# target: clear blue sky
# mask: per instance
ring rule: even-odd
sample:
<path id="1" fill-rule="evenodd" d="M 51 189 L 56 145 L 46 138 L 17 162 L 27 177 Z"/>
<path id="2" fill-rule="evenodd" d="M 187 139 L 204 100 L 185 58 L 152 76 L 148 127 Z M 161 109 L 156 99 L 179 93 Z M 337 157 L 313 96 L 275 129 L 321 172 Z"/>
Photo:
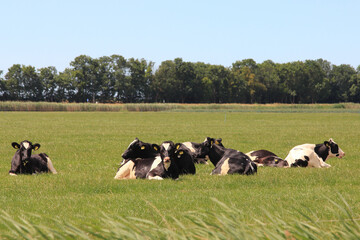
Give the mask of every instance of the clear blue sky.
<path id="1" fill-rule="evenodd" d="M 260 63 L 269 59 L 279 63 L 322 58 L 336 65 L 349 64 L 356 68 L 360 65 L 360 0 L 254 0 L 240 1 L 232 0 L 206 1 L 186 0 L 177 1 L 143 0 L 30 0 L 2 0 L 0 4 L 0 69 L 6 73 L 8 68 L 15 64 L 31 65 L 37 68 L 53 66 L 62 72 L 76 56 L 83 54 L 96 58 L 116 54 L 129 58 L 141 58 L 155 62 L 157 66 L 163 61 L 181 57 L 185 61 L 200 62 L 229 66 L 236 61 L 251 58 Z"/>

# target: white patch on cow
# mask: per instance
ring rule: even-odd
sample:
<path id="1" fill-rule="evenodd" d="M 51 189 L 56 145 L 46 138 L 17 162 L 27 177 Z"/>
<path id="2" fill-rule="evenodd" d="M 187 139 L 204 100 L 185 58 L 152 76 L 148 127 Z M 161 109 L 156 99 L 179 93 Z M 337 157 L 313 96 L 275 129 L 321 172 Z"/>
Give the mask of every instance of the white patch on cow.
<path id="1" fill-rule="evenodd" d="M 191 142 L 186 142 L 182 143 L 192 152 L 195 153 L 195 149 L 193 147 Z"/>
<path id="2" fill-rule="evenodd" d="M 150 169 L 149 172 L 151 171 L 159 165 L 162 161 L 161 157 L 160 156 L 156 156 L 156 157 L 153 163 L 152 164 Z"/>
<path id="3" fill-rule="evenodd" d="M 325 163 L 315 152 L 314 150 L 315 148 L 315 144 L 305 144 L 301 145 L 298 145 L 291 149 L 289 153 L 285 159 L 288 163 L 290 167 L 297 160 L 303 160 L 305 161 L 307 157 L 309 159 L 308 163 L 308 167 L 322 168 L 323 167 L 330 167 L 330 165 Z"/>
<path id="4" fill-rule="evenodd" d="M 164 167 L 166 170 L 167 172 L 171 164 L 171 159 L 170 161 L 164 162 Z"/>
<path id="5" fill-rule="evenodd" d="M 246 155 L 253 161 L 255 161 L 257 158 L 257 156 L 251 156 L 251 154 L 255 151 L 251 151 L 245 154 Z"/>
<path id="6" fill-rule="evenodd" d="M 9 173 L 10 176 L 17 176 L 17 174 L 13 173 Z"/>
<path id="7" fill-rule="evenodd" d="M 170 143 L 165 143 L 161 144 L 163 145 L 166 151 L 168 151 L 170 146 Z"/>
<path id="8" fill-rule="evenodd" d="M 152 177 L 148 177 L 149 180 L 163 180 L 163 178 L 159 176 L 156 176 Z"/>
<path id="9" fill-rule="evenodd" d="M 27 142 L 23 142 L 22 144 L 26 150 L 30 147 L 30 144 Z"/>
<path id="10" fill-rule="evenodd" d="M 49 157 L 45 157 L 47 158 L 47 166 L 50 172 L 54 174 L 57 174 L 57 172 L 52 163 L 52 162 Z"/>
<path id="11" fill-rule="evenodd" d="M 221 170 L 220 175 L 227 175 L 230 168 L 229 165 L 229 158 L 227 158 L 224 162 L 221 167 Z"/>
<path id="12" fill-rule="evenodd" d="M 132 161 L 128 161 L 128 162 L 124 164 L 124 165 L 120 167 L 114 178 L 115 179 L 119 179 L 117 180 L 124 179 L 134 179 L 136 178 L 135 173 L 135 169 L 133 169 L 134 165 L 134 162 Z"/>

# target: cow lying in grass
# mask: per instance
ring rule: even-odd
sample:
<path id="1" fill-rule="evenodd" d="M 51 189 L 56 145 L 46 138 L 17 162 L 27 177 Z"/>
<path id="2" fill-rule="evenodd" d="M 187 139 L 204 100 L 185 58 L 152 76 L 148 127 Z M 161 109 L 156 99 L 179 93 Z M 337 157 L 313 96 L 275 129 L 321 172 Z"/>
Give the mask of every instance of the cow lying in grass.
<path id="1" fill-rule="evenodd" d="M 190 151 L 185 145 L 181 143 L 177 143 L 175 144 L 171 141 L 166 141 L 161 144 L 160 148 L 160 152 L 164 160 L 164 157 L 168 157 L 175 163 L 179 170 L 179 174 L 195 174 L 196 172 L 196 168 L 195 168 L 193 155 Z"/>
<path id="2" fill-rule="evenodd" d="M 335 157 L 341 158 L 345 156 L 345 154 L 338 145 L 338 144 L 334 142 L 332 138 L 330 138 L 329 141 L 324 141 L 324 143 L 318 144 L 304 144 L 293 147 L 285 159 L 291 167 L 304 167 L 327 168 L 332 166 L 324 162 L 330 158 Z"/>
<path id="3" fill-rule="evenodd" d="M 257 151 L 252 151 L 245 154 L 251 159 L 251 160 L 257 164 L 257 166 L 261 166 L 280 167 L 289 167 L 288 162 L 279 157 L 275 154 L 274 153 L 267 150 L 255 150 Z"/>
<path id="4" fill-rule="evenodd" d="M 136 138 L 129 146 L 126 150 L 122 156 L 124 160 L 118 170 L 114 178 L 117 179 L 132 179 L 141 178 L 161 180 L 164 178 L 170 178 L 177 179 L 179 176 L 179 171 L 175 163 L 169 158 L 162 157 L 160 153 L 160 147 L 156 144 L 145 143 Z"/>
<path id="5" fill-rule="evenodd" d="M 19 144 L 15 142 L 11 143 L 13 148 L 17 149 L 12 159 L 11 164 L 11 169 L 9 172 L 10 175 L 25 174 L 30 174 L 45 173 L 50 172 L 56 174 L 57 172 L 53 166 L 52 162 L 46 153 L 32 154 L 33 149 L 35 151 L 40 148 L 40 144 L 36 143 L 37 144 L 33 144 L 29 141 L 25 140 Z"/>
<path id="6" fill-rule="evenodd" d="M 248 156 L 243 153 L 236 150 L 223 147 L 215 143 L 215 139 L 208 137 L 205 141 L 210 161 L 214 164 L 215 168 L 211 174 L 214 175 L 240 174 L 249 175 L 253 174 L 257 172 L 257 166 Z"/>
<path id="7" fill-rule="evenodd" d="M 190 142 L 184 142 L 183 145 L 192 153 L 194 160 L 195 163 L 208 164 L 207 162 L 206 144 L 207 139 L 205 139 L 204 142 L 200 143 Z M 222 143 L 222 139 L 220 138 L 214 140 L 215 143 L 221 146 L 223 146 Z"/>

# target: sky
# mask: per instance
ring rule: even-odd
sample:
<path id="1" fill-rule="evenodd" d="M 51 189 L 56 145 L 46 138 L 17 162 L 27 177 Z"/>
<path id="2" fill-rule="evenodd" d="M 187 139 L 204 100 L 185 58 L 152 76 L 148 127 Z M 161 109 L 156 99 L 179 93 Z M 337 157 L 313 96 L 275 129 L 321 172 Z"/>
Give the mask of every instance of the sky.
<path id="1" fill-rule="evenodd" d="M 360 64 L 360 0 L 228 0 L 215 1 L 209 0 L 147 0 L 30 0 L 0 0 L 0 69 L 4 75 L 13 64 L 31 65 L 37 69 L 54 65 L 58 71 L 64 71 L 77 56 L 86 55 L 95 58 L 117 54 L 127 58 L 136 58 L 154 62 L 157 67 L 164 61 L 182 57 L 184 61 L 209 63 L 229 67 L 236 61 L 250 58 L 260 63 L 269 59 L 277 63 L 322 59 L 326 60 L 336 65 L 349 64 L 356 69 Z"/>

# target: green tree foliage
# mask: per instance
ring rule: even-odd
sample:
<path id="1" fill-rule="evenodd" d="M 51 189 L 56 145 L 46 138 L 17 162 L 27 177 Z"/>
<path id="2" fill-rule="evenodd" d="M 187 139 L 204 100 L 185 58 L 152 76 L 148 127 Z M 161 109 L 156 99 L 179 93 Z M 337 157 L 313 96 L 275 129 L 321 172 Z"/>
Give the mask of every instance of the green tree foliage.
<path id="1" fill-rule="evenodd" d="M 355 70 L 352 66 L 344 64 L 337 66 L 323 59 L 301 61 L 279 64 L 269 60 L 257 64 L 252 58 L 234 62 L 230 68 L 219 65 L 208 64 L 200 62 L 194 63 L 185 61 L 181 58 L 164 61 L 155 69 L 154 62 L 134 58 L 126 59 L 121 55 L 104 56 L 96 59 L 85 55 L 80 55 L 71 62 L 70 67 L 59 73 L 55 67 L 47 67 L 38 69 L 34 67 L 15 64 L 9 68 L 5 75 L 0 69 L 0 100 L 44 101 L 57 102 L 63 101 L 76 102 L 166 102 L 189 103 L 307 103 L 360 102 L 360 66 Z"/>

